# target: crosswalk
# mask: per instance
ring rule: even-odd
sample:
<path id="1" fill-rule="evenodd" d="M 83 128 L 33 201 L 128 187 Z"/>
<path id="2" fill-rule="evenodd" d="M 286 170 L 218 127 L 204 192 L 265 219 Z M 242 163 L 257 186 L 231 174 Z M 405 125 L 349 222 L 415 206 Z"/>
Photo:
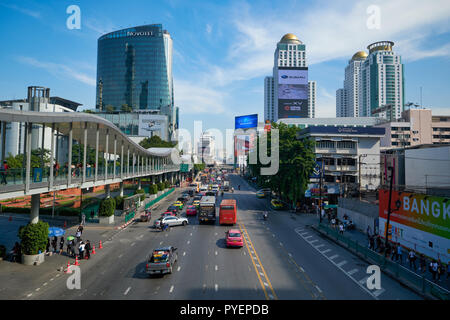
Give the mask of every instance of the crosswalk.
<path id="1" fill-rule="evenodd" d="M 316 250 L 329 261 L 366 292 L 378 301 L 379 297 L 385 292 L 384 288 L 371 290 L 367 286 L 367 281 L 369 278 L 369 276 L 363 268 L 352 268 L 350 263 L 342 258 L 332 249 L 327 247 L 326 243 L 321 242 L 316 236 L 313 232 L 307 231 L 304 227 L 299 227 L 294 230 L 299 236 Z"/>

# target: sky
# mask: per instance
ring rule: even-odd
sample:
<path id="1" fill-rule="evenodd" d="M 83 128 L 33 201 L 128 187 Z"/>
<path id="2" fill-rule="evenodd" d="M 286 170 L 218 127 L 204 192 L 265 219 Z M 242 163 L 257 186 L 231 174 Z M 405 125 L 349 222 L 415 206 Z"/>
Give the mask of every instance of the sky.
<path id="1" fill-rule="evenodd" d="M 85 108 L 95 107 L 97 51 L 97 40 L 102 34 L 128 27 L 159 23 L 171 34 L 173 41 L 174 104 L 180 108 L 180 127 L 192 131 L 196 120 L 202 122 L 203 129 L 216 128 L 223 131 L 234 128 L 234 116 L 258 113 L 261 122 L 264 116 L 264 77 L 272 74 L 275 46 L 285 33 L 293 33 L 305 44 L 309 73 L 308 79 L 317 81 L 316 117 L 335 117 L 335 91 L 343 86 L 345 65 L 355 52 L 366 49 L 369 44 L 383 40 L 395 41 L 394 51 L 401 55 L 405 68 L 405 102 L 420 103 L 420 88 L 422 88 L 422 105 L 432 109 L 434 114 L 450 114 L 450 0 L 421 1 L 417 0 L 325 1 L 255 1 L 138 0 L 116 1 L 111 0 L 81 1 L 12 1 L 0 0 L 0 42 L 2 46 L 0 53 L 0 100 L 26 98 L 26 86 L 35 85 L 49 87 L 51 94 L 82 103 Z M 81 29 L 67 29 L 66 22 L 70 15 L 66 11 L 70 5 L 79 5 L 81 16 Z"/>

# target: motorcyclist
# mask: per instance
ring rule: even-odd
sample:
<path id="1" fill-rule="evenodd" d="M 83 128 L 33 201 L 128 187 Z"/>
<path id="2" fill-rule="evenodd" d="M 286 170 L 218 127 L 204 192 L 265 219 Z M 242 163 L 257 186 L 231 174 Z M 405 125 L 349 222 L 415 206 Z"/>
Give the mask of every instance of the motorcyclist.
<path id="1" fill-rule="evenodd" d="M 225 196 L 224 195 L 224 191 L 222 189 L 221 193 L 221 197 Z"/>
<path id="2" fill-rule="evenodd" d="M 268 212 L 266 210 L 263 214 L 263 219 L 266 220 L 267 220 L 268 216 Z"/>
<path id="3" fill-rule="evenodd" d="M 234 192 L 234 188 L 232 186 L 231 191 L 233 194 Z"/>
<path id="4" fill-rule="evenodd" d="M 238 190 L 240 190 L 240 185 L 238 185 Z"/>

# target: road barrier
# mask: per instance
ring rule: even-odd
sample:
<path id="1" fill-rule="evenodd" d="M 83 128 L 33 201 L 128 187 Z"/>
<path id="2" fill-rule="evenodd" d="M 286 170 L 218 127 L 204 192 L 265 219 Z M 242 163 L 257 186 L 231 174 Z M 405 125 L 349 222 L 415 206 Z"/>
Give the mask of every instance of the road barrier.
<path id="1" fill-rule="evenodd" d="M 158 197 L 151 201 L 145 205 L 145 209 L 147 209 L 158 202 L 159 201 L 168 195 L 172 193 L 175 189 L 176 188 L 172 188 L 166 192 Z"/>
<path id="2" fill-rule="evenodd" d="M 125 223 L 129 222 L 131 220 L 135 217 L 136 212 L 134 211 L 131 212 L 127 214 L 126 213 L 125 219 Z"/>
<path id="3" fill-rule="evenodd" d="M 318 230 L 324 232 L 330 238 L 342 243 L 347 246 L 348 249 L 379 266 L 385 272 L 393 276 L 402 282 L 406 283 L 411 287 L 425 295 L 432 296 L 441 300 L 450 300 L 450 292 L 446 289 L 430 281 L 424 277 L 417 274 L 380 254 L 368 248 L 365 244 L 361 244 L 357 241 L 351 239 L 342 234 L 336 229 L 331 228 L 327 225 L 319 222 L 318 226 Z"/>

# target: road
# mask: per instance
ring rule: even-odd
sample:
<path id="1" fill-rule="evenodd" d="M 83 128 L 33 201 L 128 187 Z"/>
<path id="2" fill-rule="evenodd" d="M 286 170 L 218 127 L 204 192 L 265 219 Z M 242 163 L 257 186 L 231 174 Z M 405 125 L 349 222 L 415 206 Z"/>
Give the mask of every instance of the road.
<path id="1" fill-rule="evenodd" d="M 268 221 L 262 220 L 261 211 L 268 210 L 267 201 L 255 197 L 254 191 L 238 175 L 231 175 L 230 181 L 236 192 L 225 194 L 225 198 L 236 198 L 238 205 L 238 225 L 245 237 L 245 247 L 238 249 L 227 249 L 224 245 L 225 231 L 231 227 L 215 225 L 198 225 L 196 217 L 189 217 L 189 225 L 174 227 L 168 232 L 159 232 L 150 227 L 151 223 L 135 223 L 122 231 L 104 245 L 91 260 L 81 262 L 81 289 L 70 290 L 65 286 L 69 275 L 60 273 L 33 292 L 24 292 L 22 299 L 143 299 L 212 300 L 216 299 L 243 300 L 295 300 L 302 299 L 315 300 L 338 299 L 348 300 L 369 299 L 420 299 L 420 297 L 387 276 L 381 275 L 382 290 L 368 290 L 365 284 L 367 264 L 341 247 L 322 238 L 309 227 L 315 217 L 294 216 L 286 212 L 270 212 Z M 178 247 L 178 261 L 175 265 L 173 274 L 150 278 L 144 271 L 147 257 L 155 247 L 170 245 Z M 178 190 L 160 203 L 153 213 L 152 221 L 170 205 L 182 191 Z M 239 183 L 242 190 L 236 190 Z"/>

